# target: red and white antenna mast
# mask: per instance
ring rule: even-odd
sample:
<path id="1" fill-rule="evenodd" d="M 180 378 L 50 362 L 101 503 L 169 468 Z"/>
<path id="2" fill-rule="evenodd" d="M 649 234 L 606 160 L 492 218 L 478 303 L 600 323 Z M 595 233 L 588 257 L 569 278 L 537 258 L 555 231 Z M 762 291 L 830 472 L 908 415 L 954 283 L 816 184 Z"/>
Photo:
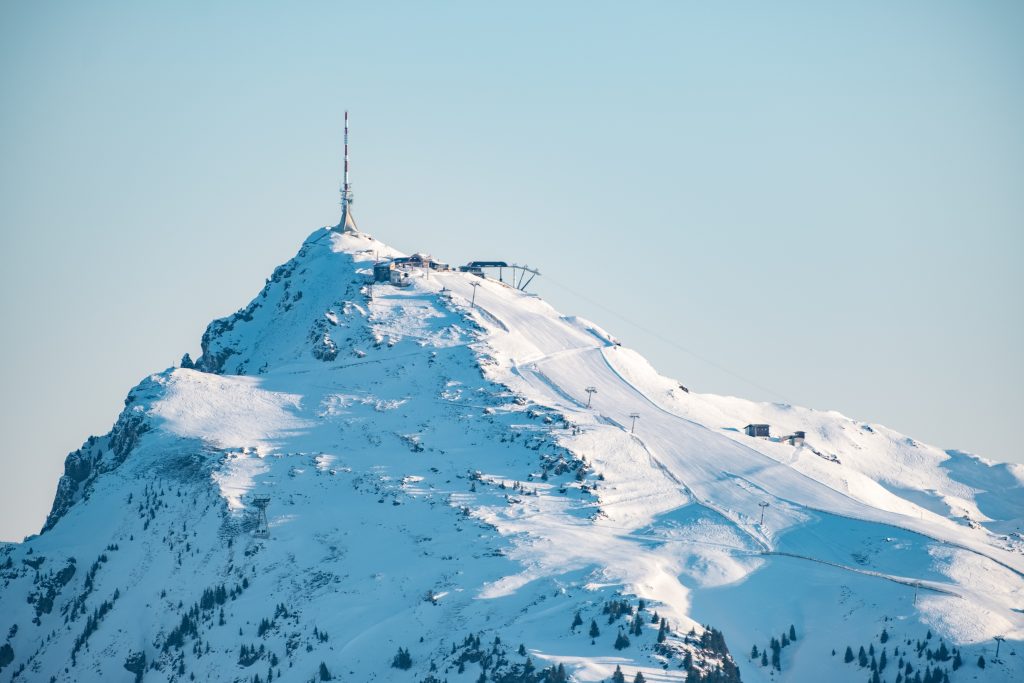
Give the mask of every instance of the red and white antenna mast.
<path id="1" fill-rule="evenodd" d="M 341 190 L 341 205 L 342 209 L 340 222 L 335 229 L 341 232 L 358 232 L 354 219 L 351 214 L 351 206 L 353 201 L 349 176 L 349 124 L 348 111 L 346 110 L 344 114 L 344 169 L 343 184 Z"/>

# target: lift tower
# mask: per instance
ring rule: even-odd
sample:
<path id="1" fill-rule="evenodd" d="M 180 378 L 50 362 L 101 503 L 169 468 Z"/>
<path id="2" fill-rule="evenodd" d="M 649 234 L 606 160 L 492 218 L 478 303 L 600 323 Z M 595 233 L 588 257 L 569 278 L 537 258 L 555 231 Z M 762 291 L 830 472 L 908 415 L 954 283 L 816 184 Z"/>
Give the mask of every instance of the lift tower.
<path id="1" fill-rule="evenodd" d="M 266 509 L 272 499 L 267 495 L 254 495 L 251 500 L 252 505 L 257 509 L 257 523 L 253 535 L 258 538 L 269 538 L 269 525 L 266 513 Z"/>

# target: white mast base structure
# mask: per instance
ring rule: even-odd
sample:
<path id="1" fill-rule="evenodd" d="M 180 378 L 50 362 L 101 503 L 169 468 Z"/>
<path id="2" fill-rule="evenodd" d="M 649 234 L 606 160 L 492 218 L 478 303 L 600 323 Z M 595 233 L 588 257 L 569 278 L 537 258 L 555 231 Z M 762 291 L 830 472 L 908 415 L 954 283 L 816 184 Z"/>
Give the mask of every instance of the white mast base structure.
<path id="1" fill-rule="evenodd" d="M 348 111 L 344 112 L 344 169 L 343 184 L 341 190 L 341 217 L 339 223 L 332 229 L 336 232 L 358 234 L 358 229 L 352 214 L 351 208 L 353 200 L 349 175 L 349 153 L 348 148 L 349 134 Z"/>

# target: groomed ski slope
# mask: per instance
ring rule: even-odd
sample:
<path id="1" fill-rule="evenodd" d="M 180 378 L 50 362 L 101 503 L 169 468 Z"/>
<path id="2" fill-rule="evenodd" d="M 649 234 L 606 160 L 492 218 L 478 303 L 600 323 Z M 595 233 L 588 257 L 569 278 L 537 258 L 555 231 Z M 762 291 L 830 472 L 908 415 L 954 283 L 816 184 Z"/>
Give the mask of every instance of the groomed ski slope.
<path id="1" fill-rule="evenodd" d="M 958 473 L 970 483 L 1007 483 L 1013 495 L 999 504 L 1002 514 L 1018 522 L 1024 515 L 1020 502 L 1021 468 L 985 462 L 968 455 L 943 453 L 879 426 L 863 425 L 833 412 L 824 413 L 782 405 L 766 406 L 741 400 L 687 393 L 675 382 L 657 375 L 640 355 L 618 345 L 608 333 L 586 320 L 561 315 L 539 298 L 488 279 L 476 291 L 476 310 L 468 310 L 489 334 L 482 344 L 497 364 L 488 367 L 490 375 L 530 400 L 568 415 L 584 432 L 561 442 L 604 468 L 624 452 L 631 452 L 631 481 L 601 495 L 602 517 L 586 533 L 606 532 L 638 548 L 623 551 L 623 567 L 608 561 L 606 571 L 641 596 L 664 599 L 672 595 L 680 616 L 727 618 L 719 609 L 692 615 L 689 582 L 677 580 L 680 564 L 662 557 L 640 572 L 635 567 L 640 546 L 664 533 L 659 524 L 681 508 L 695 503 L 728 522 L 734 535 L 723 548 L 703 539 L 683 541 L 683 548 L 704 545 L 696 584 L 756 583 L 755 575 L 777 573 L 777 567 L 799 564 L 802 572 L 862 583 L 918 604 L 925 619 L 963 642 L 985 642 L 997 635 L 1020 639 L 1024 622 L 1014 607 L 1022 604 L 1024 563 L 1019 536 L 1006 537 L 1004 520 L 988 518 L 981 510 L 993 507 L 990 493 L 953 478 Z M 430 272 L 415 287 L 449 293 L 466 308 L 473 293 L 468 275 Z M 808 447 L 746 437 L 740 430 L 748 422 L 773 422 L 773 429 L 807 430 Z M 553 567 L 587 560 L 586 543 L 578 538 L 546 559 Z M 850 558 L 857 546 L 874 535 L 900 550 L 878 552 L 866 566 Z M 505 531 L 539 535 L 539 522 L 503 519 L 500 513 L 489 518 Z M 873 448 L 831 437 L 847 431 L 874 441 Z M 860 470 L 876 475 L 884 468 L 906 488 L 872 478 Z M 840 465 L 813 454 L 812 448 L 839 455 Z M 640 414 L 635 434 L 628 435 L 633 412 Z M 586 409 L 588 385 L 598 389 Z M 761 502 L 770 503 L 760 525 Z M 943 469 L 946 460 L 959 469 Z"/>

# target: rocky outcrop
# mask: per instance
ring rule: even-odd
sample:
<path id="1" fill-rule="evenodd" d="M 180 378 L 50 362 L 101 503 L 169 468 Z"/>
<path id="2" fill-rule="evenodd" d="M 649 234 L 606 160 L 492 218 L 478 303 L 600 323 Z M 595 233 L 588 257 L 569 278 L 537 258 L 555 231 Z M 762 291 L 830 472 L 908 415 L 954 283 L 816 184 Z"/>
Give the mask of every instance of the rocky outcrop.
<path id="1" fill-rule="evenodd" d="M 65 459 L 64 473 L 59 480 L 53 504 L 42 529 L 43 533 L 52 528 L 87 491 L 98 475 L 114 469 L 124 462 L 135 447 L 141 437 L 150 427 L 143 411 L 132 399 L 138 388 L 128 397 L 125 407 L 110 433 L 102 437 L 90 436 L 80 449 L 72 452 Z M 145 381 L 140 387 L 146 386 Z"/>

